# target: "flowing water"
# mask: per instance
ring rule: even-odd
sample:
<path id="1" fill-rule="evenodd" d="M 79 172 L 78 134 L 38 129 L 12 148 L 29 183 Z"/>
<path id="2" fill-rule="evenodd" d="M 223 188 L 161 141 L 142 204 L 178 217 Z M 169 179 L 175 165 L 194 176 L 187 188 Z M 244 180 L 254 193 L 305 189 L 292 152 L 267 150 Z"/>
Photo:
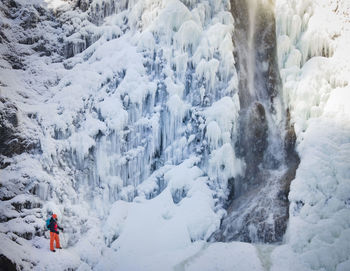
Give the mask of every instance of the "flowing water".
<path id="1" fill-rule="evenodd" d="M 283 105 L 279 92 L 281 85 L 277 62 L 276 51 L 275 20 L 272 1 L 259 0 L 232 0 L 231 5 L 231 11 L 235 20 L 234 40 L 236 48 L 236 66 L 239 77 L 239 95 L 241 107 L 239 121 L 239 138 L 236 144 L 236 155 L 244 159 L 246 166 L 243 176 L 236 178 L 230 188 L 230 194 L 227 204 L 227 215 L 222 221 L 220 229 L 212 236 L 211 240 L 227 241 L 238 240 L 248 242 L 277 242 L 281 241 L 287 226 L 289 208 L 288 195 L 290 182 L 294 177 L 298 162 L 298 157 L 294 150 L 295 137 L 293 127 L 290 127 L 287 114 L 283 109 Z"/>

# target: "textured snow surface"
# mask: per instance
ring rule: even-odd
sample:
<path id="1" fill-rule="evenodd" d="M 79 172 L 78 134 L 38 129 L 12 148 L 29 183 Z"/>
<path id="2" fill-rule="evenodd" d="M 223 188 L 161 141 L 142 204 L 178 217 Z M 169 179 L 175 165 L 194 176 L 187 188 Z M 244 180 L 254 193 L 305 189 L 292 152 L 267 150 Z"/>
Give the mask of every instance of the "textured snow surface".
<path id="1" fill-rule="evenodd" d="M 227 196 L 227 179 L 240 175 L 245 165 L 235 156 L 234 147 L 236 141 L 239 106 L 237 73 L 234 66 L 232 34 L 234 19 L 229 11 L 229 1 L 164 0 L 106 1 L 99 0 L 87 1 L 71 2 L 56 0 L 16 1 L 17 7 L 6 8 L 8 0 L 0 2 L 0 87 L 1 111 L 13 104 L 18 108 L 16 132 L 37 147 L 11 157 L 0 156 L 1 165 L 8 165 L 0 170 L 0 253 L 26 270 L 310 270 L 350 270 L 350 53 L 350 7 L 347 1 L 275 0 L 279 63 L 284 86 L 283 96 L 297 134 L 297 148 L 301 162 L 290 192 L 290 219 L 284 243 L 272 248 L 238 242 L 209 244 L 204 241 L 217 229 L 225 212 L 220 201 Z M 44 230 L 45 220 L 52 211 L 58 214 L 59 224 L 66 229 L 60 236 L 63 249 L 51 254 L 49 250 L 48 232 Z M 5 14 L 9 10 L 13 11 L 12 17 Z M 27 21 L 26 30 L 20 23 Z"/>
<path id="2" fill-rule="evenodd" d="M 301 161 L 289 195 L 290 204 L 290 218 L 285 245 L 278 248 L 273 252 L 273 270 L 345 270 L 350 269 L 349 259 L 350 255 L 350 210 L 349 206 L 350 190 L 350 92 L 349 82 L 350 72 L 348 48 L 350 40 L 349 1 L 276 1 L 277 24 L 279 39 L 279 58 L 282 77 L 284 81 L 284 97 L 289 106 L 297 137 L 297 148 Z M 287 259 L 285 263 L 279 258 L 287 254 Z M 288 267 L 288 262 L 293 264 Z"/>
<path id="3" fill-rule="evenodd" d="M 204 250 L 198 253 L 188 260 L 185 265 L 186 269 L 190 271 L 201 270 L 209 271 L 210 270 L 250 270 L 259 271 L 264 269 L 258 256 L 256 249 L 253 245 L 245 243 L 233 242 L 231 243 L 215 243 L 210 245 Z"/>

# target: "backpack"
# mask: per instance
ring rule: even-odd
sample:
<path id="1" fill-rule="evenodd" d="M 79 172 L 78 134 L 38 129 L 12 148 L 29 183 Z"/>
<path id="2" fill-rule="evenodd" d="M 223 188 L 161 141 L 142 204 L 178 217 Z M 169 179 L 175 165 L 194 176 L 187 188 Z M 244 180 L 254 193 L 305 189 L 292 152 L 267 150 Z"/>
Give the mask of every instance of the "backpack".
<path id="1" fill-rule="evenodd" d="M 46 229 L 51 229 L 49 227 L 51 218 L 48 218 L 46 221 Z"/>

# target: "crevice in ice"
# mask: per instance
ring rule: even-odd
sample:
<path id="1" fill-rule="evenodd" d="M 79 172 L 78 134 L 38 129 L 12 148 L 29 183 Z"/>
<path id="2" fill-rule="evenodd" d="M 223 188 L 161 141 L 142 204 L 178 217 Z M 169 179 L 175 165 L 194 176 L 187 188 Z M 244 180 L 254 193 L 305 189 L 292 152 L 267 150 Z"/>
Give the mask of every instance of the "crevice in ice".
<path id="1" fill-rule="evenodd" d="M 188 191 L 189 190 L 184 187 L 181 188 L 172 190 L 172 198 L 174 203 L 177 204 L 184 198 L 187 196 Z"/>

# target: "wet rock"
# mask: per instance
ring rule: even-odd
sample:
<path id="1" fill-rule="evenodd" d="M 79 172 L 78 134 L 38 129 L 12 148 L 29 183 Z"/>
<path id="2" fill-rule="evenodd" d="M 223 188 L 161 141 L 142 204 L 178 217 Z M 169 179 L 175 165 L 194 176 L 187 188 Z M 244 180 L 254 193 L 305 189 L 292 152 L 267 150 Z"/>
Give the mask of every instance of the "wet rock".
<path id="1" fill-rule="evenodd" d="M 266 114 L 264 106 L 261 103 L 257 102 L 252 105 L 252 107 L 246 113 L 242 111 L 242 116 L 240 124 L 240 135 L 239 140 L 237 143 L 237 149 L 239 156 L 244 158 L 246 165 L 245 178 L 248 182 L 257 184 L 259 181 L 258 175 L 259 170 L 259 166 L 263 160 L 265 151 L 268 145 L 267 139 L 268 137 L 268 126 L 266 118 Z"/>
<path id="2" fill-rule="evenodd" d="M 295 132 L 294 127 L 290 122 L 290 117 L 289 110 L 287 110 L 287 122 L 286 126 L 287 130 L 284 140 L 285 156 L 286 163 L 288 166 L 288 170 L 284 175 L 281 180 L 281 184 L 282 184 L 280 193 L 279 197 L 285 201 L 288 201 L 288 195 L 290 190 L 290 186 L 291 182 L 295 179 L 296 171 L 300 163 L 300 159 L 298 154 L 295 149 L 296 145 L 296 136 Z"/>
<path id="3" fill-rule="evenodd" d="M 294 126 L 292 125 L 287 129 L 284 141 L 284 147 L 286 152 L 285 157 L 287 163 L 290 164 L 299 164 L 299 158 L 297 153 L 295 149 L 296 145 L 296 136 L 294 128 Z"/>
<path id="4" fill-rule="evenodd" d="M 248 122 L 248 126 L 246 132 L 246 144 L 252 145 L 251 146 L 248 151 L 252 154 L 248 154 L 249 158 L 253 160 L 254 164 L 258 164 L 262 162 L 263 158 L 264 151 L 266 150 L 267 145 L 268 127 L 266 119 L 266 115 L 264 107 L 262 104 L 257 102 L 254 105 L 251 111 Z"/>

